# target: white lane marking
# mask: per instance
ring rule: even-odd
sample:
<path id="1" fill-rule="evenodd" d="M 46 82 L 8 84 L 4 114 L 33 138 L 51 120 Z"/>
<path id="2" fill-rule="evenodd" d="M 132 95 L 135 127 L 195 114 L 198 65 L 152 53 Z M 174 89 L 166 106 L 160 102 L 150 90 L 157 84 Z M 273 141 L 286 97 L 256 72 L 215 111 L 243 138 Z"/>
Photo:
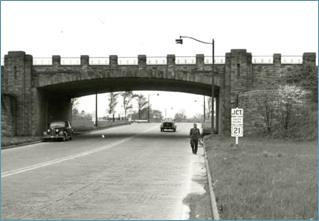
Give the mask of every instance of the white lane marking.
<path id="1" fill-rule="evenodd" d="M 78 154 L 73 155 L 62 158 L 56 159 L 54 160 L 41 163 L 25 167 L 14 170 L 9 171 L 1 173 L 1 178 L 2 178 L 17 174 L 32 170 L 43 167 L 51 165 L 69 160 L 84 156 L 101 151 L 118 145 L 128 141 L 144 133 L 146 133 L 158 127 L 157 125 L 156 127 L 154 127 L 145 131 L 138 133 L 132 136 L 113 143 L 88 151 L 83 152 Z"/>

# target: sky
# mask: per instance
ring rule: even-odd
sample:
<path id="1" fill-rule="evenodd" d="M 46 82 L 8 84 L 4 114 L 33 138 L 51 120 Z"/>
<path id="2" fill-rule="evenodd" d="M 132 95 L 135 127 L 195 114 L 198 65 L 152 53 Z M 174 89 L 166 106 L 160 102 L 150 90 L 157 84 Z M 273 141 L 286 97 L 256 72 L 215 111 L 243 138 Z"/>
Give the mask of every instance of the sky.
<path id="1" fill-rule="evenodd" d="M 179 56 L 193 56 L 200 54 L 211 55 L 211 47 L 185 38 L 183 46 L 174 42 L 180 35 L 193 37 L 205 41 L 215 40 L 215 56 L 223 56 L 232 49 L 245 49 L 253 55 L 272 55 L 277 52 L 286 55 L 301 55 L 305 52 L 315 52 L 318 56 L 318 2 L 290 1 L 238 1 L 234 2 L 226 1 L 138 1 L 97 1 L 93 2 L 85 1 L 22 1 L 1 1 L 1 59 L 10 51 L 23 51 L 36 57 L 50 57 L 55 54 L 64 57 L 79 57 L 84 54 L 93 57 L 107 57 L 112 54 L 121 57 L 136 57 L 140 55 L 166 57 L 167 53 Z M 172 115 L 184 108 L 188 117 L 203 112 L 202 102 L 193 102 L 197 100 L 203 101 L 202 96 L 179 93 L 165 92 L 160 92 L 159 96 L 151 96 L 152 106 L 164 112 L 164 108 L 172 110 Z M 95 107 L 95 96 L 88 96 L 80 99 L 79 108 L 89 112 L 93 111 Z M 107 105 L 106 95 L 99 95 L 99 113 L 104 114 Z M 158 93 L 151 91 L 145 91 L 143 95 Z"/>

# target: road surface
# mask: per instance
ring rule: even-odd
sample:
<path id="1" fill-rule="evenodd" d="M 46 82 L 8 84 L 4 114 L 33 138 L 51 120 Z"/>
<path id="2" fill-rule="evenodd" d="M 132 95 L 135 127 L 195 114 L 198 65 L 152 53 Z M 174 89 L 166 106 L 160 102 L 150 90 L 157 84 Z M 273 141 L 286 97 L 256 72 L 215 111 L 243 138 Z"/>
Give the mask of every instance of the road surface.
<path id="1" fill-rule="evenodd" d="M 124 126 L 86 133 L 75 137 L 73 141 L 59 142 L 47 142 L 9 149 L 1 150 L 1 219 L 48 220 L 80 220 L 130 220 L 138 219 L 155 220 L 180 220 L 189 218 L 189 206 L 184 202 L 189 194 L 201 194 L 205 192 L 203 186 L 192 180 L 206 179 L 206 172 L 204 164 L 203 147 L 199 148 L 198 155 L 193 155 L 190 148 L 188 134 L 192 124 L 178 124 L 177 132 L 160 132 L 159 123 L 145 123 Z"/>

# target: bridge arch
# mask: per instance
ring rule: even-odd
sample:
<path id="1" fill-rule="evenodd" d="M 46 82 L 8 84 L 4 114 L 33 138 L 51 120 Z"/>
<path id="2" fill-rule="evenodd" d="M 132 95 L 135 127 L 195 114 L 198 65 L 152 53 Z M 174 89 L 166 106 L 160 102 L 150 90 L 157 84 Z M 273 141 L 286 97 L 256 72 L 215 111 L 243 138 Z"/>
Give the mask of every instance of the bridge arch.
<path id="1" fill-rule="evenodd" d="M 211 70 L 199 72 L 191 66 L 176 66 L 170 70 L 166 65 L 158 66 L 150 66 L 143 68 L 139 68 L 139 66 L 118 66 L 112 69 L 106 66 L 93 66 L 83 71 L 82 66 L 74 66 L 58 68 L 54 70 L 48 68 L 38 67 L 34 67 L 33 71 L 38 75 L 34 85 L 37 89 L 40 96 L 40 107 L 46 107 L 41 109 L 40 116 L 45 116 L 45 119 L 40 119 L 40 122 L 45 122 L 45 124 L 53 119 L 70 118 L 67 113 L 70 108 L 67 104 L 71 98 L 99 93 L 122 91 L 149 90 L 177 92 L 181 92 L 202 95 L 211 96 L 212 88 L 211 83 Z M 219 96 L 219 90 L 222 78 L 216 74 L 215 79 L 215 96 Z"/>

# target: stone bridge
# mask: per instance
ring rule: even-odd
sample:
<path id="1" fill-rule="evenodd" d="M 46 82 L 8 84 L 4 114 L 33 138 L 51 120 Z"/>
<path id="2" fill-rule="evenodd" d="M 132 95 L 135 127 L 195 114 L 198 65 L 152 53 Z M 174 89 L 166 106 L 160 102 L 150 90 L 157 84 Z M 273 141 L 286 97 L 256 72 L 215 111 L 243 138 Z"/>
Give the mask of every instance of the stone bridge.
<path id="1" fill-rule="evenodd" d="M 89 65 L 89 56 L 85 55 L 81 56 L 79 65 L 61 65 L 61 56 L 52 56 L 52 65 L 33 65 L 33 57 L 22 51 L 13 51 L 4 56 L 4 64 L 1 68 L 2 109 L 2 135 L 7 136 L 40 135 L 51 120 L 71 120 L 71 107 L 70 102 L 72 98 L 87 95 L 98 93 L 132 90 L 151 90 L 181 92 L 211 96 L 211 85 L 212 69 L 211 64 L 205 64 L 203 54 L 196 55 L 196 64 L 175 64 L 175 55 L 167 55 L 167 64 L 147 64 L 147 57 L 143 55 L 138 55 L 138 65 L 119 65 L 117 55 L 110 55 L 108 65 Z M 252 64 L 252 54 L 243 49 L 237 49 L 225 54 L 225 64 L 215 64 L 214 76 L 215 80 L 216 115 L 216 130 L 220 133 L 230 131 L 230 109 L 236 106 L 239 93 L 252 90 L 262 85 L 265 78 L 276 78 L 286 72 L 297 70 L 306 65 L 316 66 L 316 53 L 304 53 L 302 64 L 281 64 L 281 54 L 273 54 L 273 64 Z"/>

